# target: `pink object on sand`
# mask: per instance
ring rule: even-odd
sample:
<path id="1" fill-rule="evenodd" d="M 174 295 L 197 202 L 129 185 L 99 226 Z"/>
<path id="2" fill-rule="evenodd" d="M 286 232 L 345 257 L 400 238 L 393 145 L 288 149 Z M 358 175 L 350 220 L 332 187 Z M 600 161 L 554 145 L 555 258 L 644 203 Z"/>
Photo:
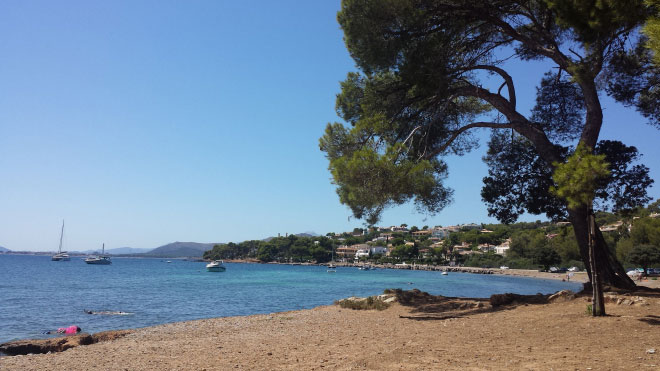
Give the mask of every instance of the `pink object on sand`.
<path id="1" fill-rule="evenodd" d="M 78 327 L 74 325 L 71 326 L 70 326 L 65 330 L 65 334 L 74 334 L 78 332 Z"/>
<path id="2" fill-rule="evenodd" d="M 70 334 L 75 334 L 79 332 L 79 330 L 78 326 L 73 325 L 66 328 L 58 328 L 57 332 L 59 333 Z"/>

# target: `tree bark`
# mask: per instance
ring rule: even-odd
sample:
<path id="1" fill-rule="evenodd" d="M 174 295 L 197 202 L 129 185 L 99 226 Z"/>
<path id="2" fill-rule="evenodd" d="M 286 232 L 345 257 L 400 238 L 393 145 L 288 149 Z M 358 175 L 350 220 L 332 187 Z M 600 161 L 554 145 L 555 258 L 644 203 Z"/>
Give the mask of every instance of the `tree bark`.
<path id="1" fill-rule="evenodd" d="M 592 293 L 592 316 L 606 316 L 604 301 L 602 281 L 599 274 L 600 269 L 596 263 L 595 256 L 596 224 L 592 208 L 588 209 L 588 220 L 587 220 L 589 231 L 589 236 L 588 240 L 589 248 L 589 256 L 591 273 Z"/>
<path id="2" fill-rule="evenodd" d="M 626 273 L 622 265 L 619 263 L 614 254 L 607 245 L 602 234 L 596 224 L 594 239 L 594 262 L 598 268 L 599 277 L 603 285 L 611 286 L 622 289 L 634 290 L 636 286 L 635 284 Z M 569 219 L 572 223 L 579 248 L 581 257 L 591 280 L 591 270 L 589 260 L 589 228 L 586 210 L 569 209 Z"/>

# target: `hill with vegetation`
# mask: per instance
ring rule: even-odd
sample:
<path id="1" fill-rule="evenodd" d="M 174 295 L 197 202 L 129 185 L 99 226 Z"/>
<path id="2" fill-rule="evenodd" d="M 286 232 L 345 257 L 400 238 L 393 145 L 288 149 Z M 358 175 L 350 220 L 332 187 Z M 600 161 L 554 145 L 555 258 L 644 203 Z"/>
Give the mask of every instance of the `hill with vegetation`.
<path id="1" fill-rule="evenodd" d="M 324 263 L 330 261 L 333 253 L 338 247 L 362 244 L 362 248 L 379 246 L 388 248 L 389 254 L 372 254 L 360 258 L 361 261 L 376 263 L 406 263 L 446 265 L 453 264 L 476 267 L 494 267 L 505 266 L 522 269 L 546 269 L 550 266 L 577 267 L 584 270 L 585 265 L 581 258 L 573 227 L 568 223 L 560 223 L 535 221 L 531 223 L 499 224 L 485 224 L 455 228 L 445 239 L 435 239 L 427 236 L 414 236 L 413 231 L 430 230 L 427 225 L 421 229 L 415 226 L 400 232 L 380 232 L 373 228 L 366 230 L 357 228 L 351 233 L 347 232 L 340 234 L 329 233 L 325 236 L 303 237 L 292 235 L 264 240 L 254 240 L 237 243 L 218 244 L 203 254 L 205 259 L 256 259 L 263 262 L 309 262 Z M 626 267 L 641 266 L 639 255 L 647 256 L 646 260 L 654 261 L 654 251 L 660 251 L 660 219 L 657 211 L 660 201 L 656 201 L 647 207 L 625 215 L 602 212 L 597 213 L 596 218 L 608 245 Z M 509 246 L 505 254 L 496 254 L 495 246 Z M 659 266 L 660 261 L 647 263 Z"/>
<path id="2" fill-rule="evenodd" d="M 151 257 L 173 258 L 178 257 L 202 257 L 205 251 L 212 249 L 215 244 L 211 243 L 183 242 L 180 242 L 176 242 L 170 243 L 156 248 L 143 254 L 139 254 L 140 256 Z"/>

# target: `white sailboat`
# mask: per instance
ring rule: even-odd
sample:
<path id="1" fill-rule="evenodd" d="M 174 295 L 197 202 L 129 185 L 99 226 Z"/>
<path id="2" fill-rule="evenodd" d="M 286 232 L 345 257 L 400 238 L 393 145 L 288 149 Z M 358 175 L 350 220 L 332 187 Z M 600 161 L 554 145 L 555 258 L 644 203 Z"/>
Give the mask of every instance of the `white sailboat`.
<path id="1" fill-rule="evenodd" d="M 334 247 L 333 245 L 332 255 L 332 259 L 330 264 L 328 265 L 327 270 L 328 273 L 335 273 L 337 272 L 336 267 L 337 269 L 336 265 L 332 264 L 334 263 Z"/>
<path id="2" fill-rule="evenodd" d="M 89 264 L 98 265 L 108 265 L 112 263 L 109 256 L 105 255 L 104 252 L 104 243 L 102 247 L 102 251 L 101 255 L 93 256 L 90 257 L 85 259 L 85 263 Z"/>
<path id="3" fill-rule="evenodd" d="M 61 232 L 60 240 L 59 244 L 58 253 L 52 256 L 51 260 L 54 261 L 69 261 L 70 257 L 66 251 L 62 251 L 63 236 L 64 226 L 64 220 L 63 222 Z"/>

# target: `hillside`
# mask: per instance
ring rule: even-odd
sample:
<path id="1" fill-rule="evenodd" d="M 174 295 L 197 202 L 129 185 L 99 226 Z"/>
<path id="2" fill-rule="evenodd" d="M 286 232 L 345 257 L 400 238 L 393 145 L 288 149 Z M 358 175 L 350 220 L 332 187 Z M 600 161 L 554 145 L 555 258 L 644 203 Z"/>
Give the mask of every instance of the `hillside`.
<path id="1" fill-rule="evenodd" d="M 148 253 L 154 249 L 146 248 L 119 247 L 121 248 L 105 249 L 105 253 L 113 255 L 132 254 L 139 254 Z M 92 250 L 87 250 L 78 252 L 74 251 L 72 253 L 95 254 L 101 253 L 101 249 L 96 249 Z"/>
<path id="2" fill-rule="evenodd" d="M 213 248 L 216 243 L 207 243 L 185 242 L 173 242 L 175 243 L 166 244 L 141 255 L 153 257 L 202 257 L 204 252 Z"/>

